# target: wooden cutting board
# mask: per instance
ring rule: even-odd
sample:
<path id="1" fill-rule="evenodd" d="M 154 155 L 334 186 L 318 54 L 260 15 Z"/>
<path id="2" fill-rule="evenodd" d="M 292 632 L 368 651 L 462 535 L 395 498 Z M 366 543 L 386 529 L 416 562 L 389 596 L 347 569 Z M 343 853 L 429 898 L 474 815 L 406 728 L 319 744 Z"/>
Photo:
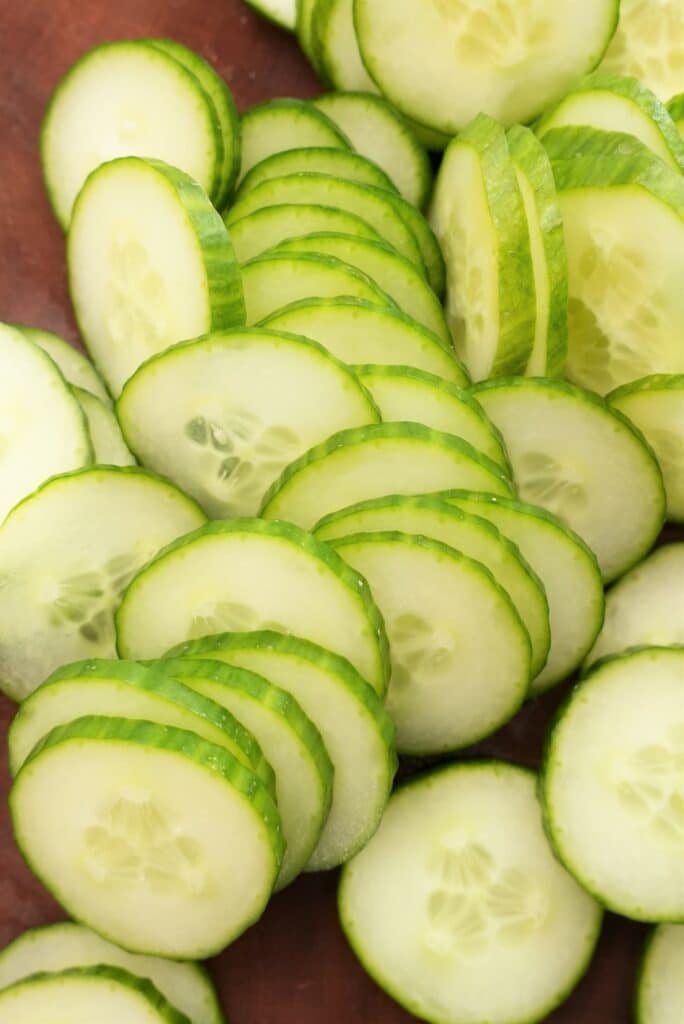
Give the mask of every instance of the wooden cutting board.
<path id="1" fill-rule="evenodd" d="M 199 51 L 227 79 L 240 109 L 271 96 L 313 96 L 321 89 L 290 36 L 258 18 L 241 0 L 0 0 L 0 320 L 23 322 L 50 329 L 79 342 L 67 295 L 62 236 L 50 212 L 41 182 L 37 148 L 38 126 L 52 89 L 75 58 L 95 43 L 127 37 L 169 36 Z M 274 899 L 261 922 L 211 965 L 230 1024 L 405 1024 L 413 1019 L 380 992 L 357 965 L 337 924 L 335 905 L 336 875 L 306 876 Z M 549 1024 L 629 1024 L 633 982 L 645 929 L 608 916 L 596 960 L 583 983 L 565 1006 L 548 1018 Z M 30 875 L 14 845 L 7 809 L 8 776 L 4 738 L 13 711 L 9 701 L 0 700 L 0 949 L 26 928 L 62 918 L 59 907 Z M 489 754 L 537 766 L 546 725 L 559 697 L 555 694 L 528 707 L 509 727 L 481 748 Z"/>

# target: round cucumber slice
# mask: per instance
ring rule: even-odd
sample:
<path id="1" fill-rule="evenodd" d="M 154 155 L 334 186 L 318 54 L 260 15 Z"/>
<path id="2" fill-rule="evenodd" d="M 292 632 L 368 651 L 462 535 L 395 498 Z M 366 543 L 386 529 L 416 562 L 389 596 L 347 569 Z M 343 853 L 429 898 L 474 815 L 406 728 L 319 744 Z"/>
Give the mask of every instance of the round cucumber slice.
<path id="1" fill-rule="evenodd" d="M 125 442 L 118 422 L 111 408 L 86 390 L 73 386 L 72 391 L 78 401 L 85 416 L 93 448 L 95 463 L 118 466 L 134 466 L 137 462 Z"/>
<path id="2" fill-rule="evenodd" d="M 104 43 L 87 52 L 71 68 L 55 90 L 43 121 L 40 144 L 42 165 L 49 198 L 59 223 L 66 229 L 69 225 L 75 200 L 88 176 L 100 165 L 119 157 L 132 156 L 155 158 L 185 172 L 214 199 L 220 191 L 223 154 L 222 134 L 215 107 L 195 74 L 172 56 L 143 40 Z"/>
<path id="3" fill-rule="evenodd" d="M 247 0 L 250 6 L 252 7 L 265 17 L 274 22 L 281 27 L 293 32 L 296 24 L 296 11 L 297 7 L 296 0 Z"/>
<path id="4" fill-rule="evenodd" d="M 684 93 L 679 93 L 670 99 L 667 105 L 667 109 L 679 132 L 681 137 L 684 138 Z"/>
<path id="5" fill-rule="evenodd" d="M 635 1010 L 638 1024 L 678 1024 L 684 1015 L 684 925 L 659 925 L 650 935 L 647 941 L 637 985 Z"/>
<path id="6" fill-rule="evenodd" d="M 665 496 L 661 473 L 653 453 L 632 425 L 597 395 L 558 380 L 511 378 L 483 383 L 475 389 L 475 396 L 502 434 L 513 468 L 513 476 L 523 500 L 549 510 L 580 535 L 596 555 L 605 582 L 613 580 L 645 556 L 654 544 L 665 518 Z"/>
<path id="7" fill-rule="evenodd" d="M 412 534 L 396 532 L 358 533 L 331 541 L 333 548 L 368 580 L 384 618 L 390 642 L 391 680 L 386 702 L 387 711 L 395 722 L 397 749 L 401 754 L 432 755 L 468 746 L 493 732 L 516 714 L 526 695 L 530 678 L 530 638 L 510 598 L 484 566 L 443 543 Z"/>
<path id="8" fill-rule="evenodd" d="M 614 37 L 601 65 L 601 69 L 609 73 L 631 75 L 643 82 L 664 100 L 681 89 L 682 82 L 681 69 L 682 48 L 681 41 L 684 30 L 684 14 L 678 0 L 660 0 L 655 4 L 642 0 L 620 0 L 620 20 Z"/>
<path id="9" fill-rule="evenodd" d="M 559 865 L 545 836 L 533 772 L 501 762 L 465 763 L 440 768 L 404 786 L 393 796 L 382 825 L 367 847 L 344 869 L 339 892 L 340 921 L 354 952 L 375 981 L 409 1012 L 435 1024 L 516 1024 L 543 1019 L 568 996 L 587 968 L 599 937 L 602 911 Z"/>
<path id="10" fill-rule="evenodd" d="M 384 423 L 379 425 L 341 432 L 294 461 L 268 491 L 262 505 L 261 514 L 267 519 L 284 519 L 309 529 L 327 514 L 361 501 L 390 494 L 412 494 L 465 487 L 511 496 L 514 489 L 501 467 L 455 436 L 432 430 L 417 423 Z"/>
<path id="11" fill-rule="evenodd" d="M 681 764 L 684 723 L 681 710 L 684 699 L 684 650 L 677 648 L 645 648 L 603 661 L 576 689 L 558 718 L 548 741 L 541 788 L 549 835 L 559 857 L 576 878 L 608 908 L 632 919 L 654 922 L 684 919 L 684 866 L 681 856 L 682 817 Z M 648 692 L 647 707 L 644 701 L 645 684 Z"/>
<path id="12" fill-rule="evenodd" d="M 394 749 L 394 727 L 384 709 L 381 697 L 359 674 L 349 661 L 306 640 L 270 631 L 236 632 L 210 636 L 187 642 L 169 652 L 169 656 L 217 660 L 259 673 L 291 694 L 318 728 L 334 767 L 332 802 L 328 818 L 307 870 L 328 870 L 346 861 L 363 847 L 377 828 L 388 800 L 397 765 Z"/>
<path id="13" fill-rule="evenodd" d="M 370 186 L 396 192 L 396 188 L 382 169 L 358 153 L 337 148 L 323 147 L 309 147 L 300 149 L 289 149 L 273 154 L 254 166 L 243 179 L 236 197 L 236 202 L 263 181 L 295 173 L 304 172 L 320 173 Z"/>
<path id="14" fill-rule="evenodd" d="M 286 240 L 316 232 L 331 232 L 382 241 L 380 235 L 365 221 L 351 213 L 331 207 L 302 204 L 282 204 L 262 208 L 232 223 L 230 227 L 230 235 L 238 261 L 243 263 L 270 250 Z"/>
<path id="15" fill-rule="evenodd" d="M 148 978 L 159 992 L 174 1006 L 188 1017 L 191 1024 L 225 1024 L 212 983 L 207 972 L 197 964 L 186 962 L 175 962 L 153 957 L 144 957 L 129 953 L 105 940 L 89 929 L 70 921 L 27 930 L 0 953 L 0 990 L 39 972 L 55 972 L 77 967 L 95 967 L 103 964 L 121 968 L 140 978 Z"/>
<path id="16" fill-rule="evenodd" d="M 307 101 L 287 98 L 279 98 L 253 106 L 241 115 L 242 158 L 240 179 L 242 180 L 254 166 L 275 153 L 295 148 L 316 147 L 338 148 L 344 150 L 351 150 L 350 142 L 331 120 Z"/>
<path id="17" fill-rule="evenodd" d="M 178 341 L 211 331 L 244 323 L 245 313 L 239 269 L 225 226 L 200 187 L 181 171 L 156 161 L 124 158 L 103 165 L 90 175 L 76 202 L 68 238 L 67 254 L 71 294 L 80 328 L 87 346 L 114 396 L 142 362 Z"/>
<path id="18" fill-rule="evenodd" d="M 284 848 L 276 805 L 267 787 L 224 749 L 183 730 L 137 720 L 91 716 L 54 729 L 33 752 L 15 781 L 8 800 L 17 844 L 35 874 L 73 917 L 133 952 L 184 959 L 201 959 L 222 950 L 262 914 L 276 879 Z"/>
<path id="19" fill-rule="evenodd" d="M 382 620 L 365 582 L 337 555 L 301 529 L 286 522 L 275 523 L 246 519 L 211 523 L 168 546 L 137 575 L 127 590 L 117 616 L 118 645 L 120 656 L 147 659 L 161 656 L 174 643 L 228 630 L 270 628 L 308 638 L 348 658 L 373 687 L 385 691 L 388 674 L 386 640 Z"/>
<path id="20" fill-rule="evenodd" d="M 61 337 L 49 331 L 20 324 L 12 325 L 51 357 L 68 383 L 89 392 L 106 404 L 111 406 L 111 399 L 101 378 L 87 357 Z"/>
<path id="21" fill-rule="evenodd" d="M 375 86 L 362 62 L 356 37 L 353 14 L 353 0 L 317 0 L 313 8 L 312 29 L 313 45 L 325 73 L 325 77 L 336 89 L 360 89 L 366 91 L 376 91 Z"/>
<path id="22" fill-rule="evenodd" d="M 163 545 L 206 521 L 200 507 L 172 485 L 138 468 L 96 467 L 53 478 L 15 508 L 0 529 L 0 558 L 2 582 L 0 589 L 0 617 L 4 624 L 0 645 L 0 689 L 17 702 L 27 696 L 56 667 L 82 658 L 115 657 L 113 614 L 122 590 L 140 567 Z"/>
<path id="23" fill-rule="evenodd" d="M 265 493 L 286 465 L 313 445 L 341 429 L 380 421 L 378 410 L 351 370 L 311 340 L 258 329 L 241 330 L 184 343 L 146 362 L 127 383 L 117 403 L 117 412 L 128 441 L 143 463 L 176 482 L 215 518 L 255 514 Z"/>

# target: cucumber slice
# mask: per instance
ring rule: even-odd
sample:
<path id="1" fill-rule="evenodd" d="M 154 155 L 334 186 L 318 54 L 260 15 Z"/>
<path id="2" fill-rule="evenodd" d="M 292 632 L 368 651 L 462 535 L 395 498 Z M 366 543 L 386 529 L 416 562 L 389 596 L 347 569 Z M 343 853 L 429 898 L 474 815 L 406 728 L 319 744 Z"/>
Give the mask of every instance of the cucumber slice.
<path id="1" fill-rule="evenodd" d="M 603 394 L 622 384 L 653 373 L 684 372 L 684 351 L 678 340 L 684 330 L 684 316 L 679 283 L 684 273 L 684 180 L 632 136 L 579 127 L 551 130 L 542 140 L 551 158 L 564 220 L 569 262 L 570 316 L 567 373 L 572 380 Z"/>
<path id="2" fill-rule="evenodd" d="M 68 383 L 89 392 L 106 404 L 111 406 L 111 399 L 101 378 L 88 358 L 72 345 L 53 332 L 20 324 L 12 325 L 50 356 Z"/>
<path id="3" fill-rule="evenodd" d="M 613 580 L 645 556 L 654 544 L 665 518 L 665 494 L 660 470 L 652 452 L 636 429 L 597 395 L 558 380 L 511 378 L 483 383 L 475 389 L 475 397 L 502 433 L 513 468 L 513 474 L 522 499 L 547 509 L 578 534 L 595 553 L 605 582 Z"/>
<path id="4" fill-rule="evenodd" d="M 344 870 L 339 893 L 340 921 L 354 952 L 377 983 L 410 1012 L 435 1024 L 510 1024 L 542 1020 L 567 997 L 589 965 L 600 931 L 602 911 L 559 865 L 546 840 L 536 790 L 536 776 L 522 768 L 500 762 L 452 764 L 413 781 L 395 793 L 379 830 L 364 851 Z"/>
<path id="5" fill-rule="evenodd" d="M 240 180 L 257 164 L 275 153 L 295 148 L 316 147 L 337 148 L 350 151 L 351 147 L 348 139 L 327 116 L 319 111 L 310 103 L 301 99 L 279 98 L 253 106 L 241 115 L 242 158 Z"/>
<path id="6" fill-rule="evenodd" d="M 75 396 L 85 416 L 93 448 L 95 463 L 119 466 L 128 466 L 135 465 L 136 461 L 125 442 L 115 415 L 111 408 L 89 392 L 77 387 L 71 387 L 72 392 Z"/>
<path id="7" fill-rule="evenodd" d="M 640 430 L 655 452 L 663 475 L 667 497 L 667 519 L 677 522 L 684 522 L 684 480 L 681 473 L 681 462 L 684 449 L 684 375 L 655 375 L 618 388 L 607 396 L 610 406 L 623 414 Z"/>
<path id="8" fill-rule="evenodd" d="M 638 980 L 636 998 L 636 1014 L 637 1024 L 678 1024 L 684 1017 L 684 930 L 683 925 L 660 925 L 651 934 L 647 942 Z"/>
<path id="9" fill-rule="evenodd" d="M 252 7 L 265 17 L 281 27 L 293 32 L 296 24 L 296 0 L 247 0 L 250 6 Z"/>
<path id="10" fill-rule="evenodd" d="M 337 89 L 352 89 L 373 92 L 377 91 L 374 83 L 368 74 L 362 62 L 355 31 L 353 13 L 353 0 L 317 0 L 313 10 L 311 28 L 314 48 L 323 67 L 326 79 Z"/>
<path id="11" fill-rule="evenodd" d="M 276 879 L 284 848 L 276 805 L 267 787 L 224 749 L 183 730 L 136 720 L 91 716 L 54 729 L 34 751 L 15 781 L 8 800 L 17 844 L 38 879 L 53 893 L 69 914 L 129 951 L 180 959 L 200 959 L 222 950 L 262 914 Z"/>
<path id="12" fill-rule="evenodd" d="M 164 544 L 205 522 L 199 506 L 172 485 L 138 468 L 95 467 L 51 479 L 14 509 L 0 529 L 0 559 L 2 582 L 0 589 L 0 617 L 4 625 L 0 645 L 0 688 L 15 701 L 23 699 L 60 665 L 90 657 L 115 657 L 113 613 L 122 590 L 139 568 Z"/>
<path id="13" fill-rule="evenodd" d="M 93 450 L 84 413 L 54 362 L 19 330 L 0 322 L 0 464 L 2 468 L 2 494 L 0 498 L 0 523 L 13 507 L 51 476 L 88 465 L 93 461 Z"/>
<path id="14" fill-rule="evenodd" d="M 563 376 L 567 351 L 568 315 L 568 270 L 563 223 L 550 162 L 544 148 L 529 129 L 516 125 L 507 131 L 507 140 L 525 210 L 529 232 L 536 298 L 536 320 L 533 347 L 524 373 L 529 376 Z"/>
<path id="15" fill-rule="evenodd" d="M 601 66 L 604 71 L 617 74 L 629 74 L 642 81 L 658 95 L 665 99 L 682 88 L 681 64 L 682 52 L 681 41 L 684 30 L 684 13 L 678 0 L 659 0 L 655 5 L 647 0 L 621 0 L 619 25 Z"/>
<path id="16" fill-rule="evenodd" d="M 428 155 L 409 125 L 399 112 L 382 98 L 367 92 L 340 91 L 325 94 L 313 100 L 314 105 L 336 123 L 350 140 L 355 149 L 379 166 L 389 175 L 404 198 L 420 209 L 424 206 L 429 196 L 432 184 L 432 169 Z"/>
<path id="17" fill-rule="evenodd" d="M 132 1024 L 190 1024 L 189 1019 L 171 1005 L 149 980 L 134 975 L 117 967 L 99 965 L 90 967 L 78 967 L 55 973 L 41 973 L 22 980 L 0 992 L 0 1011 L 2 1018 L 10 1024 L 41 1020 L 45 1024 L 60 1024 L 67 1020 L 72 1024 L 86 1024 L 93 1019 L 93 1008 L 96 1007 L 99 1020 Z"/>
<path id="18" fill-rule="evenodd" d="M 320 173 L 339 178 L 396 192 L 396 188 L 384 171 L 360 154 L 339 148 L 321 147 L 310 147 L 299 149 L 290 149 L 275 153 L 255 165 L 242 180 L 236 199 L 238 201 L 261 182 L 295 173 L 305 172 Z"/>
<path id="19" fill-rule="evenodd" d="M 393 201 L 396 209 L 404 221 L 410 228 L 419 246 L 423 266 L 427 274 L 427 279 L 434 292 L 441 298 L 444 294 L 446 285 L 446 270 L 444 258 L 440 245 L 430 225 L 423 214 L 410 203 L 400 197 L 395 197 Z"/>
<path id="20" fill-rule="evenodd" d="M 583 541 L 557 518 L 539 507 L 496 496 L 460 491 L 441 494 L 440 499 L 492 523 L 514 544 L 542 581 L 548 601 L 551 637 L 551 644 L 546 665 L 532 681 L 531 693 L 538 695 L 569 676 L 579 665 L 594 642 L 603 622 L 604 612 L 604 595 L 600 571 L 595 556 Z M 492 570 L 507 590 L 506 583 Z"/>
<path id="21" fill-rule="evenodd" d="M 513 486 L 501 468 L 462 439 L 413 423 L 385 423 L 339 433 L 293 462 L 269 490 L 263 501 L 261 515 L 267 519 L 283 519 L 310 529 L 327 514 L 361 501 L 392 494 L 410 494 L 468 487 L 509 496 L 513 495 Z"/>
<path id="22" fill-rule="evenodd" d="M 496 463 L 509 475 L 510 466 L 501 435 L 489 420 L 482 409 L 469 393 L 429 373 L 407 366 L 366 365 L 355 367 L 355 372 L 378 406 L 384 421 L 409 421 L 421 423 L 433 429 L 458 436 Z"/>
<path id="23" fill-rule="evenodd" d="M 530 359 L 535 333 L 535 284 L 525 208 L 503 127 L 482 114 L 449 146 L 437 177 L 430 212 L 430 220 L 443 250 L 447 268 L 446 314 L 457 351 L 475 380 L 508 373 L 522 373 Z"/>
<path id="24" fill-rule="evenodd" d="M 684 93 L 681 93 L 671 98 L 667 104 L 667 109 L 679 132 L 681 137 L 684 138 Z"/>
<path id="25" fill-rule="evenodd" d="M 324 78 L 324 71 L 321 65 L 318 52 L 314 44 L 312 19 L 317 0 L 296 0 L 296 33 L 298 41 L 305 55 L 320 78 Z"/>
<path id="26" fill-rule="evenodd" d="M 660 548 L 633 569 L 608 592 L 604 625 L 585 662 L 585 669 L 604 657 L 622 653 L 631 648 L 647 645 L 666 646 L 684 644 L 684 603 L 682 596 L 681 579 L 684 572 L 684 543 L 673 543 Z"/>
<path id="27" fill-rule="evenodd" d="M 157 664 L 160 670 L 227 709 L 239 719 L 256 738 L 276 773 L 276 794 L 286 848 L 275 889 L 283 889 L 303 870 L 316 847 L 331 806 L 333 766 L 318 730 L 291 695 L 265 679 L 243 669 L 236 669 L 219 661 L 167 658 Z"/>
<path id="28" fill-rule="evenodd" d="M 222 133 L 215 107 L 195 74 L 171 55 L 143 40 L 108 42 L 88 51 L 71 68 L 55 90 L 43 121 L 40 143 L 43 172 L 50 202 L 61 226 L 66 229 L 69 225 L 75 200 L 88 176 L 102 163 L 125 156 L 154 157 L 186 172 L 214 199 L 220 192 L 223 157 Z"/>
<path id="29" fill-rule="evenodd" d="M 148 978 L 159 992 L 194 1024 L 225 1024 L 212 983 L 207 972 L 196 964 L 188 962 L 173 962 L 159 958 L 136 956 L 110 943 L 83 926 L 69 922 L 65 922 L 27 930 L 0 952 L 0 991 L 38 972 L 54 972 L 76 967 L 94 967 L 105 964 L 123 969 L 140 978 Z"/>
<path id="30" fill-rule="evenodd" d="M 241 269 L 246 311 L 246 321 L 248 325 L 258 324 L 279 310 L 296 301 L 314 298 L 354 297 L 380 305 L 394 306 L 393 300 L 377 286 L 369 276 L 353 266 L 335 258 L 313 253 L 289 253 L 269 252 L 247 262 Z"/>
<path id="31" fill-rule="evenodd" d="M 388 800 L 396 767 L 393 726 L 380 697 L 346 659 L 301 638 L 268 631 L 234 632 L 189 641 L 169 652 L 170 656 L 216 660 L 261 674 L 291 694 L 318 728 L 334 767 L 333 794 L 329 816 L 307 870 L 328 870 L 346 861 L 363 847 L 377 828 Z"/>
<path id="32" fill-rule="evenodd" d="M 681 755 L 684 726 L 681 710 L 684 699 L 684 651 L 680 648 L 646 648 L 604 661 L 574 691 L 551 732 L 546 751 L 541 791 L 550 839 L 566 868 L 607 908 L 632 919 L 654 922 L 684 919 L 684 863 L 681 856 L 682 815 L 681 808 Z M 649 701 L 643 702 L 646 683 Z"/>
<path id="33" fill-rule="evenodd" d="M 409 365 L 437 375 L 445 380 L 462 387 L 470 386 L 470 377 L 453 352 L 442 345 L 439 338 L 397 309 L 376 306 L 368 303 L 343 297 L 335 300 L 306 300 L 286 307 L 265 320 L 262 326 L 269 329 L 288 331 L 312 338 L 327 348 L 340 359 L 353 365 L 371 363 L 387 365 Z"/>
<path id="34" fill-rule="evenodd" d="M 180 171 L 158 162 L 129 158 L 108 162 L 90 175 L 76 202 L 69 233 L 67 252 L 72 302 L 86 344 L 114 396 L 142 362 L 178 341 L 213 330 L 244 323 L 245 313 L 239 270 L 225 226 L 198 185 Z"/>
<path id="35" fill-rule="evenodd" d="M 551 111 L 544 116 L 536 127 L 537 136 L 542 137 L 554 128 L 573 126 L 589 126 L 607 131 L 617 131 L 633 135 L 676 171 L 684 170 L 684 144 L 665 106 L 651 90 L 635 78 L 623 75 L 598 72 L 584 80 Z"/>
<path id="36" fill-rule="evenodd" d="M 476 515 L 468 514 L 433 497 L 407 497 L 391 496 L 360 503 L 324 518 L 315 530 L 316 536 L 327 542 L 355 534 L 383 531 L 395 531 L 427 537 L 447 545 L 467 557 L 484 565 L 512 600 L 528 633 L 531 644 L 531 673 L 534 677 L 544 666 L 550 647 L 549 609 L 542 583 L 521 555 L 516 545 L 500 534 L 497 528 Z"/>
<path id="37" fill-rule="evenodd" d="M 261 208 L 230 225 L 230 236 L 238 261 L 243 263 L 270 250 L 286 240 L 316 232 L 333 232 L 381 241 L 380 234 L 365 221 L 351 213 L 331 207 L 301 204 L 282 204 Z"/>
<path id="38" fill-rule="evenodd" d="M 268 488 L 291 460 L 340 429 L 380 421 L 379 411 L 352 371 L 314 342 L 294 336 L 265 331 L 244 329 L 181 344 L 145 363 L 127 383 L 116 406 L 126 438 L 143 463 L 172 480 L 194 497 L 213 518 L 255 514 Z"/>
<path id="39" fill-rule="evenodd" d="M 213 522 L 168 546 L 135 577 L 125 594 L 117 616 L 118 647 L 121 657 L 152 658 L 161 656 L 174 643 L 223 631 L 268 628 L 304 637 L 348 658 L 366 680 L 380 691 L 386 689 L 388 674 L 386 640 L 382 620 L 365 582 L 326 546 L 292 524 L 250 520 Z"/>
<path id="40" fill-rule="evenodd" d="M 315 233 L 308 236 L 290 239 L 280 244 L 276 251 L 281 252 L 325 254 L 344 261 L 356 267 L 371 278 L 406 314 L 440 337 L 444 345 L 451 346 L 452 340 L 440 302 L 424 278 L 410 261 L 400 255 L 386 243 L 347 235 L 324 233 Z"/>

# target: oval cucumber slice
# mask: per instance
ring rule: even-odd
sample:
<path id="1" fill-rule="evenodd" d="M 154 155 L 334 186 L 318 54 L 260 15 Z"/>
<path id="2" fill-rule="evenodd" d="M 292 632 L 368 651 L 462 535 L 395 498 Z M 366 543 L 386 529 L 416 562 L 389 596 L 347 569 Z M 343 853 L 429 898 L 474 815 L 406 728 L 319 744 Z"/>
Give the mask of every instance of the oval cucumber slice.
<path id="1" fill-rule="evenodd" d="M 71 390 L 77 399 L 86 418 L 88 430 L 93 448 L 95 463 L 118 466 L 133 466 L 137 462 L 125 442 L 118 422 L 111 408 L 86 390 L 73 386 Z"/>
<path id="2" fill-rule="evenodd" d="M 232 223 L 230 227 L 230 235 L 238 261 L 243 263 L 270 250 L 286 240 L 316 232 L 331 232 L 382 241 L 380 235 L 366 222 L 353 214 L 335 208 L 310 204 L 282 204 L 262 208 Z"/>
<path id="3" fill-rule="evenodd" d="M 654 5 L 643 0 L 620 0 L 620 18 L 617 30 L 601 65 L 601 70 L 614 74 L 631 75 L 642 81 L 664 100 L 681 89 L 682 80 L 680 63 L 682 52 L 681 41 L 684 30 L 684 14 L 678 0 L 661 0 Z"/>
<path id="4" fill-rule="evenodd" d="M 637 984 L 636 1001 L 636 1017 L 638 1024 L 677 1024 L 684 1014 L 684 987 L 682 980 L 684 973 L 684 925 L 659 925 L 652 933 L 647 941 Z"/>
<path id="5" fill-rule="evenodd" d="M 111 398 L 101 378 L 88 358 L 72 345 L 58 335 L 44 329 L 31 327 L 21 324 L 12 325 L 51 357 L 68 383 L 89 392 L 106 404 L 111 406 Z"/>
<path id="6" fill-rule="evenodd" d="M 257 164 L 276 153 L 295 148 L 316 147 L 338 148 L 344 150 L 351 150 L 350 142 L 331 120 L 307 101 L 288 98 L 278 98 L 253 106 L 241 115 L 242 158 L 240 180 Z"/>
<path id="7" fill-rule="evenodd" d="M 472 1024 L 475 1020 L 503 1024 L 542 1020 L 567 997 L 587 968 L 598 940 L 602 918 L 601 908 L 576 884 L 555 859 L 545 835 L 536 790 L 537 777 L 523 768 L 499 762 L 454 764 L 429 773 L 401 788 L 393 797 L 382 825 L 367 847 L 344 869 L 339 894 L 340 921 L 354 952 L 375 981 L 410 1013 L 438 1024 Z"/>
<path id="8" fill-rule="evenodd" d="M 382 620 L 365 582 L 323 543 L 290 523 L 243 519 L 211 523 L 168 546 L 139 573 L 127 589 L 117 617 L 118 648 L 121 656 L 147 659 L 161 656 L 171 645 L 186 640 L 228 630 L 269 628 L 310 639 L 348 658 L 369 683 L 384 692 L 388 674 L 386 642 Z"/>
<path id="9" fill-rule="evenodd" d="M 242 180 L 236 198 L 236 202 L 263 181 L 295 173 L 304 172 L 320 173 L 347 180 L 396 192 L 396 188 L 384 171 L 363 156 L 350 150 L 326 147 L 309 147 L 300 149 L 290 149 L 275 153 L 255 165 Z"/>
<path id="10" fill-rule="evenodd" d="M 202 959 L 224 948 L 260 916 L 268 900 L 279 869 L 284 847 L 277 808 L 268 788 L 224 749 L 183 730 L 136 720 L 92 716 L 55 728 L 31 755 L 14 782 L 9 801 L 16 842 L 33 871 L 71 915 L 132 952 L 186 959 Z"/>

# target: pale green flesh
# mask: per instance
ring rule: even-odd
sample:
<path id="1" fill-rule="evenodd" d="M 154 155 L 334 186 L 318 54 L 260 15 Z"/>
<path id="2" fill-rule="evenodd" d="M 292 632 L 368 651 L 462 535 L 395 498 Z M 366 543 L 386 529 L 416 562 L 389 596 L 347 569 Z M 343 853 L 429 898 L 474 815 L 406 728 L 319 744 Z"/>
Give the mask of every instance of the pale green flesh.
<path id="1" fill-rule="evenodd" d="M 13 325 L 31 341 L 45 351 L 55 363 L 67 382 L 89 392 L 106 404 L 111 405 L 111 399 L 99 375 L 87 357 L 81 352 L 58 335 L 48 331 L 23 325 Z"/>
<path id="2" fill-rule="evenodd" d="M 375 93 L 377 89 L 362 62 L 355 33 L 353 13 L 353 0 L 320 0 L 315 4 L 312 25 L 315 46 L 319 54 L 327 77 L 336 88 L 341 90 L 350 89 Z"/>
<path id="3" fill-rule="evenodd" d="M 80 405 L 86 418 L 93 449 L 95 463 L 108 465 L 123 466 L 135 465 L 136 461 L 125 442 L 118 422 L 110 406 L 106 404 L 86 390 L 72 386 L 72 390 Z"/>
<path id="4" fill-rule="evenodd" d="M 638 1024 L 679 1024 L 684 1017 L 684 925 L 660 925 L 649 938 L 638 984 L 637 1001 L 637 1014 Z"/>
<path id="5" fill-rule="evenodd" d="M 396 191 L 395 187 L 384 171 L 358 153 L 329 147 L 310 147 L 301 149 L 288 149 L 272 155 L 254 166 L 243 180 L 236 197 L 237 202 L 261 182 L 291 174 L 304 172 L 319 173 L 365 185 L 373 186 L 390 191 Z"/>
<path id="6" fill-rule="evenodd" d="M 317 232 L 331 232 L 347 234 L 379 241 L 381 237 L 367 222 L 351 213 L 333 207 L 302 204 L 281 204 L 262 208 L 230 224 L 230 235 L 238 261 L 243 263 L 277 246 L 283 241 Z"/>
<path id="7" fill-rule="evenodd" d="M 664 101 L 682 89 L 682 63 L 684 52 L 681 41 L 684 33 L 684 12 L 678 0 L 658 0 L 657 4 L 645 0 L 621 0 L 620 11 L 620 23 L 601 65 L 601 70 L 618 74 L 629 74 L 642 81 Z"/>
<path id="8" fill-rule="evenodd" d="M 348 141 L 331 120 L 306 101 L 287 99 L 267 102 L 251 108 L 243 114 L 241 120 L 242 150 L 241 181 L 254 166 L 275 153 L 294 148 L 315 147 L 331 147 L 346 150 L 350 148 Z"/>

